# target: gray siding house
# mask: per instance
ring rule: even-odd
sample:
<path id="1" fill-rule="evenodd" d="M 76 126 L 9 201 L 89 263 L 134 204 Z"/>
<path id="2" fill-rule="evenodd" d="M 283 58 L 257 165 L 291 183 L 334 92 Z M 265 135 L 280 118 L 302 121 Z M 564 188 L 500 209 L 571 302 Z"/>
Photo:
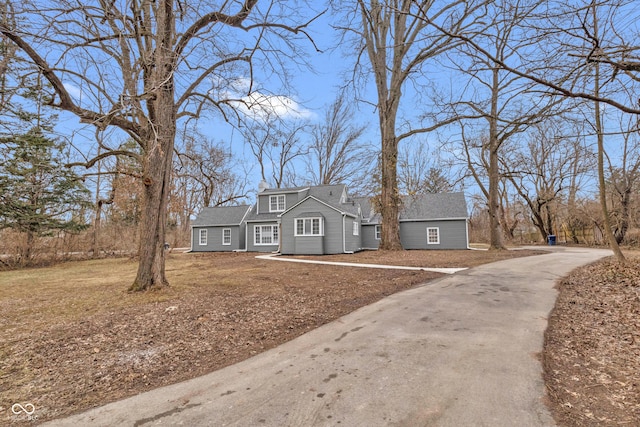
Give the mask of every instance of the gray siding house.
<path id="1" fill-rule="evenodd" d="M 287 255 L 313 255 L 351 253 L 366 249 L 377 249 L 380 243 L 381 217 L 372 208 L 368 198 L 350 198 L 345 185 L 330 185 L 277 189 L 269 189 L 262 183 L 254 206 L 245 206 L 205 208 L 192 224 L 192 251 L 228 251 L 275 252 Z M 404 197 L 399 220 L 401 243 L 405 249 L 468 249 L 467 211 L 464 193 L 447 193 Z"/>
<path id="2" fill-rule="evenodd" d="M 235 251 L 245 249 L 245 220 L 251 208 L 248 204 L 239 206 L 221 207 L 208 207 L 202 210 L 198 216 L 192 223 L 192 233 L 191 250 L 195 252 L 226 251 Z"/>
<path id="3" fill-rule="evenodd" d="M 401 243 L 404 249 L 468 249 L 468 216 L 464 192 L 448 193 L 427 194 L 415 196 L 403 196 L 399 219 Z M 377 249 L 380 242 L 381 217 L 372 208 L 367 199 L 358 199 L 364 213 L 365 219 L 362 226 L 363 230 L 363 249 Z"/>

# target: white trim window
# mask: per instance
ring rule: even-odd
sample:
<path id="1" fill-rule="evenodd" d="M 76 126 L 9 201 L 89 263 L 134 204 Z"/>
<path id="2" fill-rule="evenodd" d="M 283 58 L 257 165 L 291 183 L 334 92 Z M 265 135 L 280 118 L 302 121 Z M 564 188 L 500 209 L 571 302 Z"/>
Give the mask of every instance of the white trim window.
<path id="1" fill-rule="evenodd" d="M 279 242 L 278 225 L 256 225 L 254 228 L 254 243 L 256 246 L 265 245 L 277 245 Z"/>
<path id="2" fill-rule="evenodd" d="M 295 236 L 319 236 L 323 235 L 323 223 L 322 218 L 318 217 L 312 218 L 295 218 Z"/>
<path id="3" fill-rule="evenodd" d="M 381 225 L 375 225 L 375 239 L 377 240 L 381 240 Z"/>
<path id="4" fill-rule="evenodd" d="M 224 228 L 222 231 L 222 245 L 231 245 L 231 229 L 229 228 Z"/>
<path id="5" fill-rule="evenodd" d="M 269 197 L 269 212 L 282 212 L 286 210 L 286 202 L 285 195 L 272 195 L 270 196 Z"/>
<path id="6" fill-rule="evenodd" d="M 354 236 L 358 236 L 359 234 L 359 223 L 356 221 L 354 221 L 353 224 L 353 234 Z"/>
<path id="7" fill-rule="evenodd" d="M 207 245 L 207 230 L 205 229 L 200 229 L 199 232 L 199 245 L 201 245 L 202 246 Z"/>
<path id="8" fill-rule="evenodd" d="M 440 240 L 439 227 L 427 227 L 427 244 L 440 244 Z"/>

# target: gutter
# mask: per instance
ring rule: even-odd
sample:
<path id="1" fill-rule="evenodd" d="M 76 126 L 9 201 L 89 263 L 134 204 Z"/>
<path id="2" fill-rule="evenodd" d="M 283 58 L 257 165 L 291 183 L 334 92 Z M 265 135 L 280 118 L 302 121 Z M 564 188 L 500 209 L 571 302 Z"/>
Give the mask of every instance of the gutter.
<path id="1" fill-rule="evenodd" d="M 345 223 L 346 219 L 346 215 L 343 211 L 342 213 L 342 233 L 343 249 L 343 253 L 347 253 L 346 248 Z"/>

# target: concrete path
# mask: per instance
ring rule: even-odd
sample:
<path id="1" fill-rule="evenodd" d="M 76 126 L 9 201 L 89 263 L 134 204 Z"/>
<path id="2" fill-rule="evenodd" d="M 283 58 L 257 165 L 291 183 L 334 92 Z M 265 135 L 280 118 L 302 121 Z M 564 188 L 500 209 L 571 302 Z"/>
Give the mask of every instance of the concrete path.
<path id="1" fill-rule="evenodd" d="M 329 265 L 362 268 L 389 269 L 409 270 L 418 271 L 427 271 L 436 272 L 444 274 L 452 274 L 468 269 L 466 268 L 445 268 L 423 267 L 402 266 L 396 265 L 372 264 L 344 262 L 338 262 L 292 258 L 275 254 L 270 254 L 257 256 L 254 258 L 265 260 L 285 262 L 302 263 L 312 264 Z"/>
<path id="2" fill-rule="evenodd" d="M 51 422 L 48 426 L 343 426 L 492 426 L 550 426 L 554 423 L 543 402 L 545 391 L 540 360 L 547 317 L 556 300 L 555 281 L 576 267 L 608 255 L 610 251 L 555 247 L 552 254 L 503 261 L 474 268 L 383 299 L 256 357 L 196 379 L 151 391 L 68 418 Z"/>

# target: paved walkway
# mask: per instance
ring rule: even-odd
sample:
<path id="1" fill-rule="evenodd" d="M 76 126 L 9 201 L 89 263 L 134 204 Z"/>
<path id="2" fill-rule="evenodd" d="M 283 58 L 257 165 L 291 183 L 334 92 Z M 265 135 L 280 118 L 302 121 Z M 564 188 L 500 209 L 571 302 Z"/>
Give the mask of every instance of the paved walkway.
<path id="1" fill-rule="evenodd" d="M 555 281 L 576 267 L 610 254 L 610 251 L 555 247 L 552 254 L 502 261 L 470 269 L 391 296 L 354 312 L 283 345 L 245 361 L 196 379 L 165 387 L 47 424 L 51 426 L 347 426 L 492 426 L 553 426 L 553 421 L 543 402 L 544 392 L 540 355 L 547 318 L 556 298 Z"/>
<path id="2" fill-rule="evenodd" d="M 468 269 L 466 268 L 444 268 L 422 267 L 376 264 L 355 263 L 345 262 L 337 262 L 318 260 L 314 260 L 295 258 L 291 258 L 275 254 L 270 254 L 266 255 L 262 255 L 256 256 L 256 258 L 266 260 L 286 262 L 315 264 L 328 265 L 353 267 L 360 268 L 392 269 L 420 271 L 428 271 L 446 274 L 452 274 Z"/>

